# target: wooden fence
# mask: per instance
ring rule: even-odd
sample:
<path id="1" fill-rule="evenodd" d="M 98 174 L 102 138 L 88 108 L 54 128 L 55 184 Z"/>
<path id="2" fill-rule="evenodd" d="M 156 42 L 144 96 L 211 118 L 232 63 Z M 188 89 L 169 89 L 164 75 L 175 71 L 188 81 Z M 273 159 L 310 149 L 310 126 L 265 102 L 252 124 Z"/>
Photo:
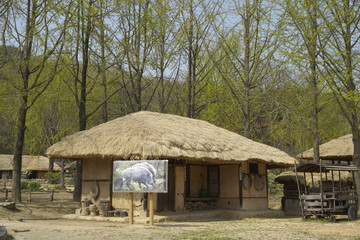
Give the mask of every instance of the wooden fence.
<path id="1" fill-rule="evenodd" d="M 21 191 L 22 197 L 22 201 L 32 202 L 43 201 L 72 201 L 73 192 L 71 191 L 59 191 L 52 190 L 48 191 Z M 11 196 L 11 190 L 5 189 L 0 189 L 0 202 L 10 200 Z"/>

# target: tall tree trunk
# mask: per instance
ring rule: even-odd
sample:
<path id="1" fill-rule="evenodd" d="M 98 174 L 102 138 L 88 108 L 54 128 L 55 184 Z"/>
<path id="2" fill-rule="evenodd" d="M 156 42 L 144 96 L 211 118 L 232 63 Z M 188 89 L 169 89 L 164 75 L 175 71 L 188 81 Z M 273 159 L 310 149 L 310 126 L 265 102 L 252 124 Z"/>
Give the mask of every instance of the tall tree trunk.
<path id="1" fill-rule="evenodd" d="M 22 57 L 20 65 L 20 68 L 23 86 L 22 87 L 23 92 L 21 98 L 21 104 L 19 109 L 16 130 L 16 137 L 14 149 L 13 167 L 12 188 L 12 200 L 15 202 L 21 202 L 21 179 L 22 161 L 22 157 L 25 139 L 26 122 L 26 118 L 28 107 L 29 81 L 30 71 L 29 66 L 29 62 L 32 54 L 33 34 L 34 33 L 33 26 L 35 25 L 36 11 L 36 5 L 32 6 L 31 0 L 28 0 L 27 3 L 26 28 L 26 32 L 24 44 L 22 51 Z"/>
<path id="2" fill-rule="evenodd" d="M 65 176 L 64 163 L 64 159 L 61 159 L 61 172 L 60 185 L 60 189 L 64 190 L 65 188 Z"/>
<path id="3" fill-rule="evenodd" d="M 137 76 L 136 77 L 137 81 L 136 79 L 136 85 L 137 83 L 136 88 L 137 88 L 136 90 L 137 100 L 138 98 L 137 107 L 137 111 L 141 111 L 142 109 L 142 78 L 140 73 L 136 73 Z"/>
<path id="4" fill-rule="evenodd" d="M 90 37 L 92 25 L 91 27 L 91 14 L 89 9 L 88 14 L 86 21 L 86 27 L 83 34 L 82 52 L 83 56 L 82 68 L 81 81 L 80 93 L 79 110 L 79 131 L 86 130 L 87 121 L 86 110 L 86 101 L 87 91 L 86 93 L 87 85 L 87 75 L 89 60 Z M 82 185 L 82 166 L 81 161 L 76 161 L 76 168 L 74 184 L 73 201 L 81 201 Z M 93 1 L 89 1 L 89 5 L 91 8 Z"/>
<path id="5" fill-rule="evenodd" d="M 16 130 L 16 139 L 14 153 L 13 164 L 12 187 L 12 201 L 17 202 L 21 202 L 21 181 L 22 159 L 22 154 L 24 146 L 25 136 L 26 124 L 25 126 L 26 121 L 27 107 L 27 96 L 25 95 L 22 99 L 22 103 L 20 109 L 19 109 L 17 125 Z"/>
<path id="6" fill-rule="evenodd" d="M 102 81 L 103 89 L 103 101 L 104 101 L 102 109 L 103 109 L 103 113 L 102 115 L 103 121 L 104 123 L 108 121 L 108 113 L 107 94 L 107 88 L 106 69 L 105 49 L 105 33 L 104 24 L 103 7 L 103 3 L 101 0 L 100 11 L 100 35 L 101 55 L 101 62 L 100 73 Z"/>
<path id="7" fill-rule="evenodd" d="M 353 162 L 355 166 L 359 169 L 359 171 L 354 171 L 354 174 L 355 186 L 358 197 L 360 195 L 360 131 L 359 129 L 356 123 L 356 125 L 352 125 L 352 130 L 354 149 Z M 353 120 L 354 122 L 358 120 L 357 114 L 353 114 Z M 360 203 L 358 199 L 358 207 L 360 207 Z"/>
<path id="8" fill-rule="evenodd" d="M 160 91 L 161 91 L 160 94 L 159 102 L 160 112 L 163 113 L 165 112 L 165 94 L 164 77 L 164 51 L 163 46 L 162 47 L 161 53 L 160 72 Z M 163 44 L 161 44 L 164 45 L 164 41 Z"/>
<path id="9" fill-rule="evenodd" d="M 194 103 L 194 95 L 193 91 L 195 83 L 194 74 L 194 64 L 195 66 L 194 60 L 195 56 L 194 55 L 194 49 L 193 45 L 194 39 L 193 19 L 194 15 L 193 8 L 193 4 L 192 0 L 190 2 L 189 14 L 190 13 L 190 23 L 189 29 L 187 35 L 188 33 L 187 39 L 188 37 L 188 81 L 187 112 L 187 117 L 192 118 L 194 118 L 193 101 Z"/>
<path id="10" fill-rule="evenodd" d="M 49 159 L 49 166 L 48 171 L 52 173 L 53 172 L 54 164 L 54 159 Z"/>
<path id="11" fill-rule="evenodd" d="M 318 100 L 319 92 L 318 87 L 317 68 L 317 64 L 316 60 L 318 43 L 317 45 L 318 26 L 317 23 L 317 15 L 316 11 L 317 5 L 316 1 L 312 1 L 309 7 L 310 20 L 311 32 L 309 43 L 309 54 L 311 74 L 310 75 L 310 80 L 312 95 L 312 129 L 313 141 L 314 157 L 313 155 L 314 162 L 318 163 L 320 162 L 319 143 L 318 115 Z"/>
<path id="12" fill-rule="evenodd" d="M 244 67 L 243 66 L 244 74 L 244 100 L 243 110 L 244 120 L 244 135 L 246 138 L 250 138 L 250 126 L 251 122 L 250 107 L 250 91 L 251 87 L 250 70 L 250 20 L 250 4 L 249 0 L 246 0 L 245 10 L 244 29 Z"/>
<path id="13" fill-rule="evenodd" d="M 313 100 L 311 113 L 312 117 L 312 125 L 313 145 L 313 151 L 314 149 L 313 156 L 313 161 L 316 163 L 320 163 L 319 140 L 318 118 L 318 87 L 316 74 L 314 69 L 312 68 L 316 68 L 316 64 L 313 62 L 311 62 L 312 73 L 311 76 L 312 96 L 312 102 Z"/>
<path id="14" fill-rule="evenodd" d="M 357 194 L 360 195 L 360 133 L 359 125 L 358 106 L 357 102 L 353 100 L 349 100 L 348 105 L 351 110 L 351 119 L 350 123 L 352 131 L 354 148 L 353 163 L 359 170 L 354 172 L 355 184 Z M 346 86 L 348 90 L 351 94 L 357 91 L 357 87 L 355 84 L 353 73 L 353 57 L 352 44 L 349 36 L 351 36 L 351 31 L 350 24 L 347 24 L 346 30 L 345 39 L 344 38 L 346 52 L 345 56 L 346 76 Z M 358 199 L 358 206 L 360 209 L 360 202 Z M 349 9 L 349 6 L 347 4 L 346 9 Z"/>

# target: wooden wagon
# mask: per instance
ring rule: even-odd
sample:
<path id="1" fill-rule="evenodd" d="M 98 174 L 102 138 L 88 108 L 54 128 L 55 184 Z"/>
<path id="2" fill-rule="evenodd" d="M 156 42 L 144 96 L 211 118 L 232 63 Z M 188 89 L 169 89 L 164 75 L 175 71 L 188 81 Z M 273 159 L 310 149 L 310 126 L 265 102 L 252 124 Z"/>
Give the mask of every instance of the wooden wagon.
<path id="1" fill-rule="evenodd" d="M 347 215 L 349 220 L 356 220 L 358 211 L 358 196 L 355 189 L 354 182 L 354 171 L 358 171 L 358 168 L 352 165 L 330 164 L 322 164 L 320 160 L 320 164 L 310 163 L 301 164 L 295 167 L 298 186 L 300 205 L 303 219 L 306 219 L 312 216 L 319 218 L 329 217 L 329 221 L 334 222 L 336 219 L 335 215 Z M 306 183 L 306 173 L 310 173 L 312 186 L 307 186 L 303 189 L 301 189 L 301 185 L 299 181 L 299 175 L 302 172 Z M 342 176 L 347 172 L 350 177 L 351 175 L 352 181 L 345 180 Z M 315 174 L 318 179 L 318 181 L 314 181 Z"/>

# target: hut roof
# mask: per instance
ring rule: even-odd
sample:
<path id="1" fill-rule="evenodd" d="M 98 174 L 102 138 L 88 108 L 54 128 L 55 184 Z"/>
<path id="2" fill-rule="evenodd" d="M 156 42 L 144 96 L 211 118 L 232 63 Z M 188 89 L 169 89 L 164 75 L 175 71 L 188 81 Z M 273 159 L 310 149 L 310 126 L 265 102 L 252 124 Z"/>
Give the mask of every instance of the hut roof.
<path id="1" fill-rule="evenodd" d="M 49 167 L 49 160 L 47 157 L 41 156 L 23 155 L 22 158 L 22 170 L 29 171 L 48 171 Z M 5 171 L 9 171 L 13 170 L 13 165 L 12 163 L 13 159 L 13 155 L 7 155 L 3 154 L 1 155 L 0 156 L 0 170 Z M 55 171 L 59 171 L 61 170 L 59 166 L 55 165 L 54 164 L 54 169 Z"/>
<path id="2" fill-rule="evenodd" d="M 284 184 L 288 182 L 292 182 L 297 183 L 296 176 L 295 172 L 287 171 L 285 172 L 283 172 L 280 174 L 274 179 L 276 183 Z M 298 178 L 301 184 L 304 184 L 304 178 L 303 176 L 298 174 Z"/>
<path id="3" fill-rule="evenodd" d="M 284 172 L 279 175 L 275 178 L 275 182 L 282 184 L 285 184 L 291 182 L 295 183 L 297 182 L 296 178 L 296 174 L 295 172 L 291 172 L 287 171 L 289 172 Z M 306 181 L 306 185 L 312 187 L 310 186 L 319 187 L 320 185 L 320 174 L 316 172 L 312 174 L 313 175 L 312 177 L 310 171 L 305 173 Z M 347 181 L 352 182 L 352 174 L 349 172 L 342 172 L 340 175 L 341 180 L 343 181 Z M 304 185 L 304 173 L 302 172 L 298 172 L 298 177 L 300 184 Z M 334 174 L 334 181 L 339 181 L 339 176 L 339 172 L 336 171 L 332 174 Z M 327 176 L 328 181 L 331 181 L 332 176 L 329 173 Z M 326 181 L 326 177 L 324 173 L 323 176 L 323 181 Z"/>
<path id="4" fill-rule="evenodd" d="M 319 146 L 320 154 L 320 158 L 324 160 L 336 160 L 351 161 L 353 156 L 354 150 L 352 139 L 352 134 L 349 134 L 332 140 L 323 144 Z M 313 148 L 310 149 L 298 155 L 299 158 L 306 159 L 308 160 L 313 159 Z"/>
<path id="5" fill-rule="evenodd" d="M 114 160 L 133 159 L 177 159 L 195 161 L 222 162 L 234 162 L 250 160 L 254 160 L 266 162 L 271 167 L 288 167 L 293 165 L 294 159 L 284 152 L 272 147 L 251 140 L 230 131 L 215 126 L 207 122 L 174 115 L 140 111 L 99 125 L 87 130 L 79 132 L 64 138 L 59 142 L 47 149 L 46 153 L 49 158 L 62 158 L 75 160 L 88 159 L 110 159 Z"/>

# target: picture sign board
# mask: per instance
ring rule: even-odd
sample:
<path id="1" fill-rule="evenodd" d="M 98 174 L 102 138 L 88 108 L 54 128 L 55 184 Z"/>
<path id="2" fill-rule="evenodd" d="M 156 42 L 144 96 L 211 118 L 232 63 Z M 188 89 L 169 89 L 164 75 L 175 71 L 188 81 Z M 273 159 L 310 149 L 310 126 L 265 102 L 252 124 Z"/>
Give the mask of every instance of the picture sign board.
<path id="1" fill-rule="evenodd" d="M 147 192 L 166 193 L 168 185 L 168 160 L 141 160 L 137 161 L 113 161 L 113 192 Z"/>

